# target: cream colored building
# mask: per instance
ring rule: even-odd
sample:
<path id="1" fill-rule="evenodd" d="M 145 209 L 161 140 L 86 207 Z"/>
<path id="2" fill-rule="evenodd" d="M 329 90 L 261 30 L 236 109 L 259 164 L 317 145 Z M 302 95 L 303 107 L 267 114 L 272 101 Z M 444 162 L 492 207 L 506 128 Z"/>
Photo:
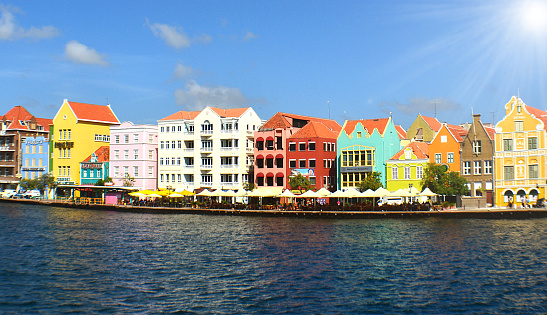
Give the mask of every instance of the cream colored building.
<path id="1" fill-rule="evenodd" d="M 237 190 L 243 187 L 244 183 L 249 182 L 249 173 L 252 169 L 254 161 L 253 155 L 254 133 L 263 122 L 251 107 L 245 108 L 226 109 L 207 107 L 201 111 L 181 111 L 162 119 L 158 121 L 158 187 L 180 191 L 184 189 L 191 191 L 198 188 L 217 189 L 230 189 Z"/>

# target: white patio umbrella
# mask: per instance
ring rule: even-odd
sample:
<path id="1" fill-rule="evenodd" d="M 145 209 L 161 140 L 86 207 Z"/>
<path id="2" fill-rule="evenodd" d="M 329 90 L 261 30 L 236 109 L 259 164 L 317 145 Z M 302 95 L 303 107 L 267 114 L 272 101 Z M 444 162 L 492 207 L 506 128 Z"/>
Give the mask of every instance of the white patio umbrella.
<path id="1" fill-rule="evenodd" d="M 374 197 L 376 196 L 374 191 L 371 189 L 369 189 L 365 191 L 360 194 L 360 198 L 361 197 L 369 198 Z"/>
<path id="2" fill-rule="evenodd" d="M 249 192 L 243 189 L 239 189 L 237 192 L 236 191 L 234 196 L 237 197 L 242 197 L 246 196 Z"/>
<path id="3" fill-rule="evenodd" d="M 282 193 L 277 196 L 280 197 L 285 197 L 292 198 L 297 196 L 291 192 L 291 191 L 287 189 L 282 192 Z"/>
<path id="4" fill-rule="evenodd" d="M 376 197 L 383 197 L 388 196 L 392 193 L 390 191 L 382 187 L 380 187 L 375 191 Z"/>
<path id="5" fill-rule="evenodd" d="M 314 191 L 310 190 L 309 190 L 304 193 L 300 195 L 298 195 L 295 197 L 302 198 L 318 198 L 317 194 Z"/>
<path id="6" fill-rule="evenodd" d="M 338 190 L 327 197 L 332 198 L 345 198 L 346 196 L 345 197 L 345 192 L 340 190 Z"/>
<path id="7" fill-rule="evenodd" d="M 345 197 L 348 198 L 356 198 L 361 197 L 361 193 L 356 189 L 353 187 L 350 188 L 344 192 Z"/>
<path id="8" fill-rule="evenodd" d="M 437 196 L 438 194 L 432 192 L 429 188 L 425 188 L 424 191 L 419 194 L 421 196 L 426 196 L 430 197 L 433 196 Z"/>
<path id="9" fill-rule="evenodd" d="M 171 194 L 167 197 L 172 198 L 177 198 L 184 197 L 184 195 L 178 193 L 175 193 Z"/>
<path id="10" fill-rule="evenodd" d="M 212 194 L 209 190 L 205 189 L 203 191 L 197 194 L 197 196 L 212 196 Z"/>
<path id="11" fill-rule="evenodd" d="M 329 197 L 332 193 L 325 188 L 324 187 L 322 188 L 316 192 L 314 193 L 316 193 L 318 197 L 322 198 Z"/>

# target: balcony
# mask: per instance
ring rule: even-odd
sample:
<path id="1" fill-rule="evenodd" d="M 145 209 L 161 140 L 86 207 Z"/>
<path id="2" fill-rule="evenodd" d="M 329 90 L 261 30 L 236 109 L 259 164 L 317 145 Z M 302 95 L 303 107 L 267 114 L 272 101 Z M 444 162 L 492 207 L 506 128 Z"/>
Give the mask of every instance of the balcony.
<path id="1" fill-rule="evenodd" d="M 211 147 L 207 147 L 205 148 L 201 148 L 200 151 L 202 153 L 211 153 L 213 152 L 213 148 Z"/>
<path id="2" fill-rule="evenodd" d="M 232 151 L 238 151 L 239 149 L 239 147 L 221 147 L 220 150 L 225 152 Z"/>
<path id="3" fill-rule="evenodd" d="M 253 138 L 254 136 L 254 131 L 246 131 L 246 136 L 249 137 Z"/>
<path id="4" fill-rule="evenodd" d="M 240 168 L 239 167 L 239 165 L 237 164 L 225 164 L 221 165 L 221 168 L 226 169 Z"/>
<path id="5" fill-rule="evenodd" d="M 200 186 L 203 187 L 212 187 L 213 183 L 211 182 L 200 182 Z"/>
<path id="6" fill-rule="evenodd" d="M 213 130 L 201 130 L 200 133 L 201 136 L 211 136 L 213 134 Z"/>
<path id="7" fill-rule="evenodd" d="M 214 167 L 211 165 L 200 165 L 200 169 L 206 170 L 210 170 Z"/>
<path id="8" fill-rule="evenodd" d="M 194 135 L 194 131 L 185 131 L 184 134 L 184 136 L 193 136 Z"/>
<path id="9" fill-rule="evenodd" d="M 192 170 L 194 169 L 194 165 L 185 165 L 182 167 L 186 170 Z"/>
<path id="10" fill-rule="evenodd" d="M 239 182 L 235 181 L 237 182 L 221 182 L 220 184 L 223 190 L 224 189 L 238 189 L 239 187 Z"/>

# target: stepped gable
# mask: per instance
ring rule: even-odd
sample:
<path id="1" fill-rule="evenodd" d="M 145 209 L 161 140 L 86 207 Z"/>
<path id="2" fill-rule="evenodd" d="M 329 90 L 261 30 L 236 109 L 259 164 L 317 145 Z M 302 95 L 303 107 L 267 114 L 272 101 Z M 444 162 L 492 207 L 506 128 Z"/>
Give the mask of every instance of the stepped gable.
<path id="1" fill-rule="evenodd" d="M 321 122 L 315 121 L 311 121 L 291 136 L 290 138 L 323 138 L 336 139 L 339 133 L 336 133 L 330 129 Z"/>
<path id="2" fill-rule="evenodd" d="M 101 146 L 94 152 L 97 157 L 97 162 L 109 162 L 109 154 L 110 150 L 109 146 Z M 92 154 L 86 158 L 83 162 L 90 162 L 93 154 Z"/>
<path id="3" fill-rule="evenodd" d="M 102 106 L 104 105 L 99 105 L 83 103 L 73 102 L 67 100 L 67 104 L 71 109 L 77 119 L 77 120 L 110 124 L 120 124 L 118 119 L 110 107 L 110 105 Z"/>
<path id="4" fill-rule="evenodd" d="M 27 124 L 27 122 L 34 122 L 38 126 L 44 127 L 39 131 L 49 131 L 49 125 L 53 123 L 52 119 L 37 118 L 28 112 L 24 107 L 20 106 L 15 106 L 0 118 L 4 121 L 8 121 L 10 122 L 6 129 L 19 130 L 33 130 Z"/>
<path id="5" fill-rule="evenodd" d="M 319 118 L 294 114 L 290 114 L 286 113 L 278 112 L 269 119 L 260 129 L 260 131 L 278 129 L 298 128 L 302 128 L 304 126 L 295 126 L 294 123 L 296 121 L 306 121 L 307 124 L 312 121 L 321 123 L 329 129 L 338 134 L 342 128 L 335 120 L 329 119 Z"/>
<path id="6" fill-rule="evenodd" d="M 417 159 L 428 159 L 429 157 L 429 144 L 424 142 L 412 142 L 407 145 L 401 150 L 393 156 L 390 160 L 399 160 L 400 158 L 404 153 L 406 148 L 411 148 L 413 152 Z"/>
<path id="7" fill-rule="evenodd" d="M 361 123 L 368 134 L 372 134 L 375 128 L 379 133 L 382 137 L 389 121 L 389 118 L 381 118 L 380 119 L 376 119 L 354 120 L 347 120 L 344 129 L 347 135 L 352 134 L 354 130 L 358 123 Z"/>

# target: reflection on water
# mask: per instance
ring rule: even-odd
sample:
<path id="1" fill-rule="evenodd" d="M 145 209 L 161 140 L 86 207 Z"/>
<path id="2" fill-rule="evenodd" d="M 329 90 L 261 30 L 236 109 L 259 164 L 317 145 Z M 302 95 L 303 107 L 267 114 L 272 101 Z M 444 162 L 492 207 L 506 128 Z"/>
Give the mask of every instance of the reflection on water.
<path id="1" fill-rule="evenodd" d="M 540 313 L 547 312 L 546 219 L 526 220 L 457 220 L 453 219 L 383 220 L 335 220 L 182 215 L 152 215 L 66 209 L 24 205 L 0 204 L 0 312 L 26 313 L 33 312 L 137 313 L 160 312 L 225 313 L 462 313 Z"/>

